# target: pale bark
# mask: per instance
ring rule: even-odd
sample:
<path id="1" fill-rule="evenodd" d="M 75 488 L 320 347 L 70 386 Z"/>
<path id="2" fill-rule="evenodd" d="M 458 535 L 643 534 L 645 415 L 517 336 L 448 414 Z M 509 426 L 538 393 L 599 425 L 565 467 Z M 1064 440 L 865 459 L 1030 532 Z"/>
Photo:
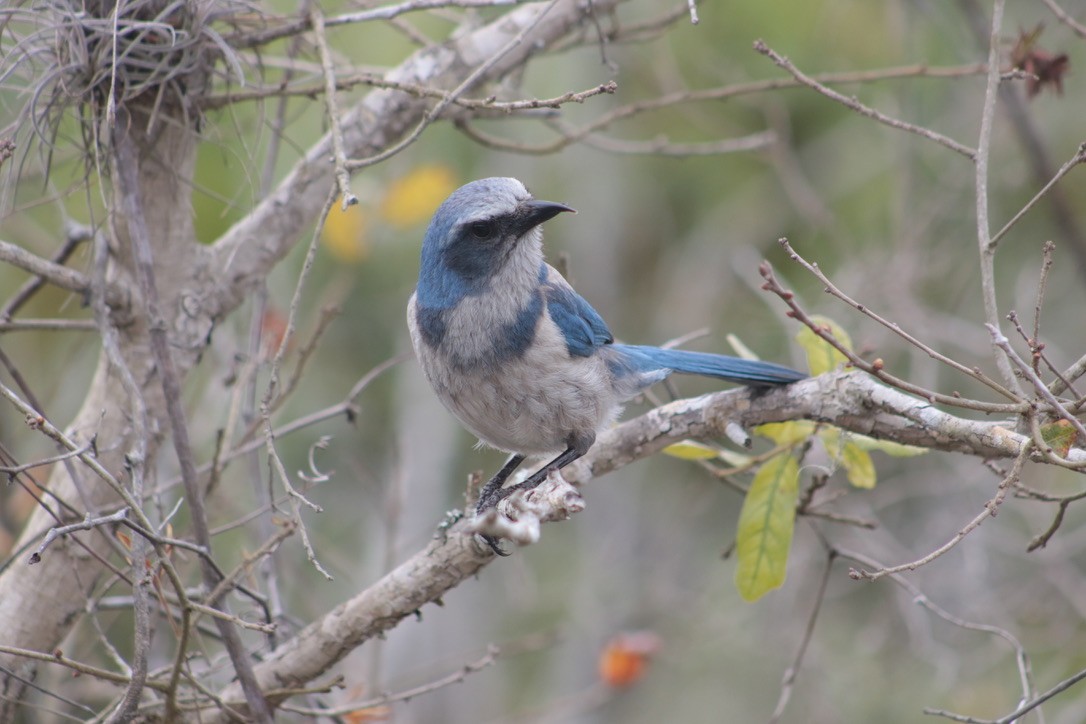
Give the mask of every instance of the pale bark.
<path id="1" fill-rule="evenodd" d="M 235 309 L 310 227 L 333 185 L 330 136 L 321 139 L 266 199 L 210 248 L 197 245 L 193 232 L 190 189 L 197 139 L 193 129 L 161 117 L 150 135 L 145 132 L 146 118 L 137 119 L 131 131 L 140 147 L 139 170 L 140 201 L 149 226 L 155 264 L 155 275 L 178 375 L 182 382 L 201 357 L 216 323 Z M 147 321 L 135 291 L 129 245 L 122 220 L 112 219 L 109 246 L 108 301 L 134 300 L 129 308 L 114 308 L 119 351 L 139 388 L 148 414 L 146 429 L 133 419 L 132 402 L 117 370 L 103 351 L 83 405 L 67 429 L 81 442 L 97 435 L 101 465 L 124 481 L 125 458 L 143 437 L 146 470 L 151 470 L 168 429 L 161 384 L 150 355 Z M 16 563 L 0 574 L 0 628 L 5 646 L 37 651 L 53 651 L 77 619 L 99 570 L 91 553 L 67 539 L 52 545 L 37 566 Z M 526 5 L 450 43 L 418 51 L 390 74 L 394 80 L 451 89 L 533 22 L 531 38 L 517 46 L 478 79 L 480 83 L 498 78 L 524 65 L 536 53 L 577 30 L 585 22 L 587 6 L 574 0 L 561 0 L 537 23 L 546 3 Z M 421 120 L 432 102 L 395 91 L 376 90 L 341 118 L 346 155 L 360 159 L 386 148 Z M 66 467 L 56 466 L 47 484 L 57 496 L 91 512 L 118 504 L 115 493 L 77 464 L 78 481 L 71 480 Z M 31 518 L 17 546 L 37 539 L 58 522 L 39 508 Z M 83 290 L 86 279 L 65 269 L 39 265 L 32 268 L 68 288 Z M 95 555 L 108 556 L 112 547 L 106 530 L 76 534 Z M 15 705 L 23 686 L 15 679 L 0 676 L 0 694 L 9 707 Z M 32 679 L 34 663 L 11 656 L 0 656 L 0 664 Z M 605 12 L 614 2 L 595 2 L 593 12 Z M 6 244 L 3 260 L 22 251 Z M 0 704 L 0 720 L 8 712 Z"/>
<path id="2" fill-rule="evenodd" d="M 828 374 L 764 392 L 741 388 L 672 402 L 619 425 L 602 434 L 588 454 L 564 470 L 563 477 L 578 486 L 658 452 L 670 444 L 685 440 L 725 440 L 730 423 L 748 429 L 763 423 L 802 420 L 821 421 L 852 432 L 938 450 L 958 452 L 984 458 L 1016 458 L 1030 439 L 1014 431 L 1010 422 L 966 419 L 938 410 L 928 402 L 887 387 L 861 372 Z M 471 536 L 471 521 L 460 521 L 449 529 L 447 536 L 428 545 L 376 582 L 322 616 L 254 668 L 263 690 L 296 689 L 311 683 L 358 646 L 394 627 L 400 620 L 417 613 L 424 604 L 437 601 L 497 557 Z M 226 702 L 244 706 L 236 684 L 219 693 Z M 1086 461 L 1086 452 L 1075 448 L 1068 459 L 1074 462 Z M 203 713 L 202 721 L 225 721 L 221 714 Z"/>

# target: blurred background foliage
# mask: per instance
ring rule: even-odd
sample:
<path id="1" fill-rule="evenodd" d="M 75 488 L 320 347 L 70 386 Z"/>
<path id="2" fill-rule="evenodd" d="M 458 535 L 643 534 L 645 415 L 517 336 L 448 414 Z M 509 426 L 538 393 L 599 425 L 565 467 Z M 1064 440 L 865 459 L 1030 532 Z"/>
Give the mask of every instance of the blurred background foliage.
<path id="1" fill-rule="evenodd" d="M 766 359 L 803 366 L 803 356 L 780 302 L 759 291 L 758 261 L 768 258 L 810 311 L 827 314 L 848 329 L 857 349 L 879 357 L 897 374 L 941 391 L 986 394 L 872 322 L 835 302 L 775 244 L 783 235 L 848 293 L 963 364 L 993 370 L 979 297 L 972 163 L 947 149 L 865 119 L 807 89 L 793 88 L 702 103 L 682 103 L 620 122 L 602 132 L 611 139 L 700 143 L 773 129 L 780 141 L 767 151 L 674 158 L 606 152 L 581 144 L 541 157 L 482 148 L 441 122 L 402 154 L 353 178 L 361 205 L 328 218 L 314 277 L 303 292 L 300 335 L 286 364 L 292 365 L 325 306 L 340 309 L 293 396 L 276 418 L 282 423 L 338 402 L 365 371 L 410 348 L 403 319 L 427 218 L 444 196 L 462 182 L 489 175 L 516 175 L 540 198 L 567 202 L 580 212 L 548 223 L 545 240 L 552 263 L 565 254 L 571 279 L 622 340 L 657 344 L 705 327 L 693 348 L 726 351 L 729 331 Z M 879 480 L 875 490 L 851 490 L 841 470 L 829 478 L 834 510 L 878 523 L 875 531 L 801 519 L 785 586 L 752 606 L 737 596 L 729 559 L 741 497 L 691 462 L 658 455 L 592 484 L 586 492 L 588 509 L 569 522 L 546 527 L 541 544 L 517 552 L 347 660 L 345 700 L 422 684 L 478 659 L 495 643 L 505 655 L 461 684 L 364 716 L 404 722 L 548 721 L 577 722 L 740 722 L 768 720 L 807 623 L 826 561 L 823 537 L 889 565 L 917 558 L 951 538 L 991 497 L 1000 478 L 978 461 L 946 453 L 899 460 L 876 454 Z M 561 118 L 575 126 L 638 99 L 785 75 L 751 47 L 758 37 L 809 74 L 911 65 L 956 66 L 985 62 L 987 50 L 972 28 L 987 25 L 990 8 L 971 2 L 812 0 L 800 3 L 705 3 L 697 26 L 684 21 L 651 43 L 584 48 L 540 59 L 500 97 L 548 97 L 617 80 L 618 93 L 563 107 Z M 306 516 L 318 555 L 336 581 L 323 580 L 292 541 L 279 556 L 288 611 L 304 622 L 323 612 L 426 543 L 446 510 L 460 506 L 468 473 L 495 470 L 502 456 L 479 449 L 433 397 L 412 360 L 380 376 L 360 396 L 357 420 L 332 419 L 280 440 L 289 470 L 303 469 L 308 448 L 323 434 L 332 441 L 315 459 L 333 477 L 309 493 L 325 512 Z M 842 561 L 833 564 L 823 610 L 782 722 L 922 721 L 925 706 L 990 718 L 1013 710 L 1020 695 L 1013 650 L 998 637 L 949 625 L 914 603 L 914 595 L 885 579 L 875 584 L 852 582 Z M 1028 555 L 1025 545 L 1051 522 L 1052 507 L 1013 499 L 960 546 L 908 578 L 928 597 L 958 617 L 1010 630 L 1028 650 L 1041 691 L 1086 666 L 1086 533 L 1081 506 L 1073 506 L 1049 547 Z M 1068 238 L 1043 202 L 1004 239 L 996 259 L 1001 307 L 1031 321 L 1043 242 L 1055 240 L 1057 253 L 1041 330 L 1051 359 L 1063 367 L 1082 354 L 1084 273 Z M 248 103 L 207 114 L 195 177 L 193 211 L 200 242 L 214 241 L 259 199 L 274 103 Z M 63 237 L 65 221 L 103 222 L 102 192 L 65 123 L 46 181 L 37 154 L 27 156 L 17 185 L 7 174 L 0 236 L 47 256 Z M 1014 2 L 1004 22 L 1005 59 L 1020 30 L 1046 24 L 1038 43 L 1071 59 L 1062 97 L 1050 86 L 1026 102 L 1023 80 L 1012 84 L 1056 166 L 1074 155 L 1082 137 L 1084 43 L 1038 2 Z M 839 87 L 869 105 L 975 146 L 984 87 L 982 74 L 950 79 L 915 77 Z M 4 333 L 0 342 L 58 423 L 77 409 L 99 348 L 91 332 Z M 250 318 L 245 310 L 224 321 L 186 393 L 194 439 L 207 460 L 229 410 L 233 374 L 246 351 Z M 998 228 L 1041 188 L 1030 157 L 1001 111 L 993 139 L 990 186 L 993 227 Z M 328 30 L 338 63 L 363 68 L 396 64 L 413 46 L 404 35 L 379 22 Z M 279 178 L 327 127 L 319 98 L 290 100 L 274 175 Z M 213 504 L 217 526 L 246 514 L 254 506 L 248 468 L 229 467 Z M 281 327 L 304 253 L 305 239 L 268 280 L 267 331 Z M 7 405 L 0 409 L 0 438 L 25 461 L 50 452 Z M 20 316 L 89 318 L 78 298 L 46 288 Z M 541 143 L 555 136 L 534 120 L 494 119 L 478 128 L 522 143 Z M 7 550 L 32 502 L 3 488 L 0 551 Z M 1048 466 L 1025 474 L 1029 486 L 1063 494 L 1082 488 L 1081 479 Z M 1086 699 L 1072 690 L 1046 706 L 1046 722 L 1086 721 Z M 218 543 L 226 566 L 257 545 L 255 536 L 236 531 Z M 1086 182 L 1077 170 L 1060 185 L 1083 226 Z M 645 1 L 620 7 L 623 23 L 655 16 L 662 4 Z M 422 32 L 439 37 L 453 27 L 445 18 L 409 18 Z M 121 642 L 132 627 L 126 614 L 102 619 Z M 683 379 L 676 386 L 684 396 L 713 389 L 712 382 Z M 18 289 L 23 273 L 0 266 L 0 289 Z M 83 630 L 64 650 L 84 654 L 92 633 Z M 367 91 L 360 87 L 340 94 L 343 108 Z M 174 460 L 165 454 L 159 478 L 174 477 Z M 635 647 L 613 637 L 641 631 Z M 270 84 L 283 72 L 267 63 Z M 327 14 L 352 6 L 327 2 Z M 83 249 L 72 265 L 90 263 Z"/>

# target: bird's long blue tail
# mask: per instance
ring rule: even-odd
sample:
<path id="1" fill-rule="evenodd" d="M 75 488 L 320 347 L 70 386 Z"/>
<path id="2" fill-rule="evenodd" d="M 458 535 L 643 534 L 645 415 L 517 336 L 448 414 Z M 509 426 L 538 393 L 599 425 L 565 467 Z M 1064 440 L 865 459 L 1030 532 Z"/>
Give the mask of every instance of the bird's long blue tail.
<path id="1" fill-rule="evenodd" d="M 807 378 L 806 374 L 778 364 L 723 355 L 674 349 L 666 349 L 650 346 L 615 344 L 615 349 L 621 353 L 627 363 L 643 372 L 658 369 L 712 377 L 742 384 L 760 386 L 781 385 Z"/>

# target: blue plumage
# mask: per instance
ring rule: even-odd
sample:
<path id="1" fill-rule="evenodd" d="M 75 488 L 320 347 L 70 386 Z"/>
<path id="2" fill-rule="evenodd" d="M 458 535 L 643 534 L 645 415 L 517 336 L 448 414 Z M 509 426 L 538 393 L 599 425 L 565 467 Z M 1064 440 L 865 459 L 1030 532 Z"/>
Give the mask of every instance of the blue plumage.
<path id="1" fill-rule="evenodd" d="M 784 366 L 765 362 L 709 353 L 635 345 L 615 344 L 615 348 L 628 363 L 639 371 L 647 371 L 663 369 L 681 373 L 701 375 L 738 383 L 759 386 L 779 385 L 797 381 L 806 378 L 805 374 Z"/>
<path id="2" fill-rule="evenodd" d="M 563 335 L 570 356 L 589 357 L 600 347 L 613 342 L 613 336 L 601 316 L 579 295 L 568 286 L 545 282 L 543 288 L 547 303 L 548 313 Z M 542 276 L 545 278 L 548 267 L 544 264 Z"/>
<path id="3" fill-rule="evenodd" d="M 574 211 L 566 205 L 533 199 L 519 180 L 495 177 L 470 183 L 455 191 L 436 211 L 423 241 L 418 285 L 407 310 L 412 342 L 425 375 L 444 405 L 485 444 L 513 453 L 509 461 L 483 488 L 477 510 L 486 510 L 515 489 L 529 489 L 588 451 L 598 433 L 615 418 L 623 402 L 674 372 L 702 375 L 755 386 L 782 385 L 805 378 L 802 373 L 774 364 L 700 352 L 615 343 L 604 320 L 543 257 L 540 224 L 562 212 Z M 554 456 L 517 487 L 501 488 L 510 474 L 529 456 Z M 496 552 L 502 552 L 493 540 L 487 539 Z"/>

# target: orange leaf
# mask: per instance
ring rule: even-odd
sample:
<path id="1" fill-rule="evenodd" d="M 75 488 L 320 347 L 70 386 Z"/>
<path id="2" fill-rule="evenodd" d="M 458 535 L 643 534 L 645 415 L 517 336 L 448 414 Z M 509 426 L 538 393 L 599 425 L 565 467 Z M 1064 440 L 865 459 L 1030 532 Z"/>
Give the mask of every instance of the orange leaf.
<path id="1" fill-rule="evenodd" d="M 598 663 L 599 674 L 602 681 L 609 686 L 616 688 L 625 688 L 637 683 L 645 674 L 651 656 L 658 652 L 662 644 L 660 637 L 652 631 L 620 632 L 608 642 L 601 653 Z"/>
<path id="2" fill-rule="evenodd" d="M 389 720 L 391 713 L 391 708 L 387 706 L 378 706 L 353 711 L 343 715 L 343 720 L 351 724 L 364 724 L 368 722 Z"/>

